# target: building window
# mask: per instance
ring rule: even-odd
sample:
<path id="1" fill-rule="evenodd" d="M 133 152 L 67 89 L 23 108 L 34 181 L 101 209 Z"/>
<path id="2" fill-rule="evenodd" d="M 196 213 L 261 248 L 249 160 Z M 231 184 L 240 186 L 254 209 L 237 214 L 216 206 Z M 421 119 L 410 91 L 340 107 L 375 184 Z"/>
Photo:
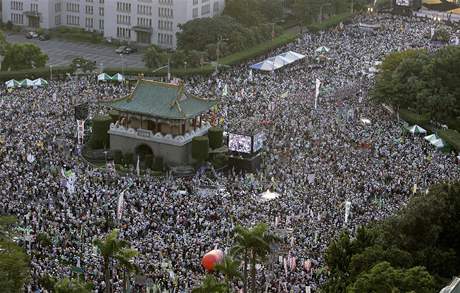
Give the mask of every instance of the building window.
<path id="1" fill-rule="evenodd" d="M 201 8 L 201 14 L 202 16 L 210 13 L 210 4 L 205 4 L 207 5 L 203 5 Z"/>
<path id="2" fill-rule="evenodd" d="M 11 10 L 17 10 L 22 11 L 23 9 L 23 3 L 18 1 L 11 1 Z"/>
<path id="3" fill-rule="evenodd" d="M 214 14 L 215 13 L 219 12 L 219 2 L 214 2 L 213 7 Z"/>
<path id="4" fill-rule="evenodd" d="M 198 0 L 193 0 L 193 5 L 198 5 Z"/>
<path id="5" fill-rule="evenodd" d="M 57 13 L 62 11 L 62 7 L 61 4 L 63 3 L 56 3 L 55 6 L 55 12 Z"/>
<path id="6" fill-rule="evenodd" d="M 104 7 L 99 7 L 99 14 L 100 16 L 104 16 Z"/>
<path id="7" fill-rule="evenodd" d="M 85 27 L 87 28 L 91 28 L 92 30 L 93 26 L 93 19 L 91 18 L 86 18 L 85 21 Z"/>
<path id="8" fill-rule="evenodd" d="M 33 3 L 29 6 L 31 7 L 31 11 L 38 12 L 38 4 L 35 4 Z"/>
<path id="9" fill-rule="evenodd" d="M 85 8 L 86 14 L 92 15 L 93 13 L 93 6 L 88 6 L 88 4 Z"/>
<path id="10" fill-rule="evenodd" d="M 55 25 L 61 25 L 61 17 L 62 16 L 59 15 L 55 16 Z"/>
<path id="11" fill-rule="evenodd" d="M 193 18 L 197 18 L 199 16 L 198 13 L 199 13 L 198 6 L 197 8 L 193 8 L 192 15 Z"/>
<path id="12" fill-rule="evenodd" d="M 99 28 L 100 30 L 104 30 L 104 21 L 105 20 L 101 19 L 99 21 Z"/>

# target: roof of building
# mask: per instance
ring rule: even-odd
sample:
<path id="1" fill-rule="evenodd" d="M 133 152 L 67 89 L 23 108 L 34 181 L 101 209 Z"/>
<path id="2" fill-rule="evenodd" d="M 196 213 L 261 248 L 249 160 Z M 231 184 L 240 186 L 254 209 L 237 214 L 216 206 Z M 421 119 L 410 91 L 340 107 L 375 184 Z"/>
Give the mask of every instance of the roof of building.
<path id="1" fill-rule="evenodd" d="M 184 93 L 183 85 L 178 85 L 147 80 L 140 80 L 131 94 L 125 98 L 112 103 L 112 108 L 122 112 L 126 112 L 148 116 L 167 119 L 188 119 L 193 118 L 207 111 L 212 107 L 217 104 L 217 100 L 209 100 L 203 99 L 193 96 L 186 96 Z"/>
<path id="2" fill-rule="evenodd" d="M 454 278 L 450 284 L 442 289 L 440 292 L 441 293 L 459 293 L 460 291 L 460 278 L 456 277 L 454 277 Z"/>

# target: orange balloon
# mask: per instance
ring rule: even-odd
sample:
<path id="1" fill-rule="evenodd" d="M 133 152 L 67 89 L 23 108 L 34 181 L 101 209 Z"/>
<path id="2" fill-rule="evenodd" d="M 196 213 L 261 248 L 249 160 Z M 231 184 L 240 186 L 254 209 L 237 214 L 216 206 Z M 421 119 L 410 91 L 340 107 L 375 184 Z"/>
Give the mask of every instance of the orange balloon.
<path id="1" fill-rule="evenodd" d="M 211 272 L 214 270 L 216 264 L 220 263 L 222 261 L 223 257 L 223 252 L 220 250 L 212 250 L 204 255 L 201 262 L 202 266 L 204 267 L 206 271 Z"/>

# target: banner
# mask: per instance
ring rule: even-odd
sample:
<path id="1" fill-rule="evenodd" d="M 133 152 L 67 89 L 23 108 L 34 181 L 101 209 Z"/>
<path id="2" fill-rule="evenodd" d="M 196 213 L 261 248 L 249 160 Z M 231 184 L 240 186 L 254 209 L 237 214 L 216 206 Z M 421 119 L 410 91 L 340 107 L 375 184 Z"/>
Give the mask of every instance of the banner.
<path id="1" fill-rule="evenodd" d="M 349 222 L 348 221 L 349 216 L 351 207 L 351 203 L 350 201 L 346 201 L 345 204 L 345 223 Z"/>
<path id="2" fill-rule="evenodd" d="M 84 141 L 84 125 L 85 121 L 83 120 L 77 120 L 77 141 L 79 145 L 82 145 Z"/>
<path id="3" fill-rule="evenodd" d="M 122 217 L 124 202 L 124 192 L 122 192 L 119 197 L 118 201 L 117 210 L 117 218 L 119 221 Z"/>
<path id="4" fill-rule="evenodd" d="M 315 82 L 316 87 L 315 92 L 315 109 L 317 109 L 317 105 L 319 93 L 319 90 L 321 85 L 321 81 L 318 79 L 316 79 L 316 84 Z"/>

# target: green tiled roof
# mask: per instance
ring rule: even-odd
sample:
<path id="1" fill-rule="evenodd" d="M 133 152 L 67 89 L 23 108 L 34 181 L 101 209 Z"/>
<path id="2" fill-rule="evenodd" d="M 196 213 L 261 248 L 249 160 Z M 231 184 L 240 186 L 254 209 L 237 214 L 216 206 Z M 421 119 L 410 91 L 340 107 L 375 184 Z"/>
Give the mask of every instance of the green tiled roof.
<path id="1" fill-rule="evenodd" d="M 124 99 L 116 101 L 112 103 L 112 108 L 122 112 L 126 112 L 167 119 L 186 119 L 193 118 L 204 112 L 208 111 L 212 107 L 218 103 L 214 100 L 206 100 L 192 96 L 184 97 L 182 85 L 176 85 L 152 81 L 140 80 L 132 94 Z"/>

